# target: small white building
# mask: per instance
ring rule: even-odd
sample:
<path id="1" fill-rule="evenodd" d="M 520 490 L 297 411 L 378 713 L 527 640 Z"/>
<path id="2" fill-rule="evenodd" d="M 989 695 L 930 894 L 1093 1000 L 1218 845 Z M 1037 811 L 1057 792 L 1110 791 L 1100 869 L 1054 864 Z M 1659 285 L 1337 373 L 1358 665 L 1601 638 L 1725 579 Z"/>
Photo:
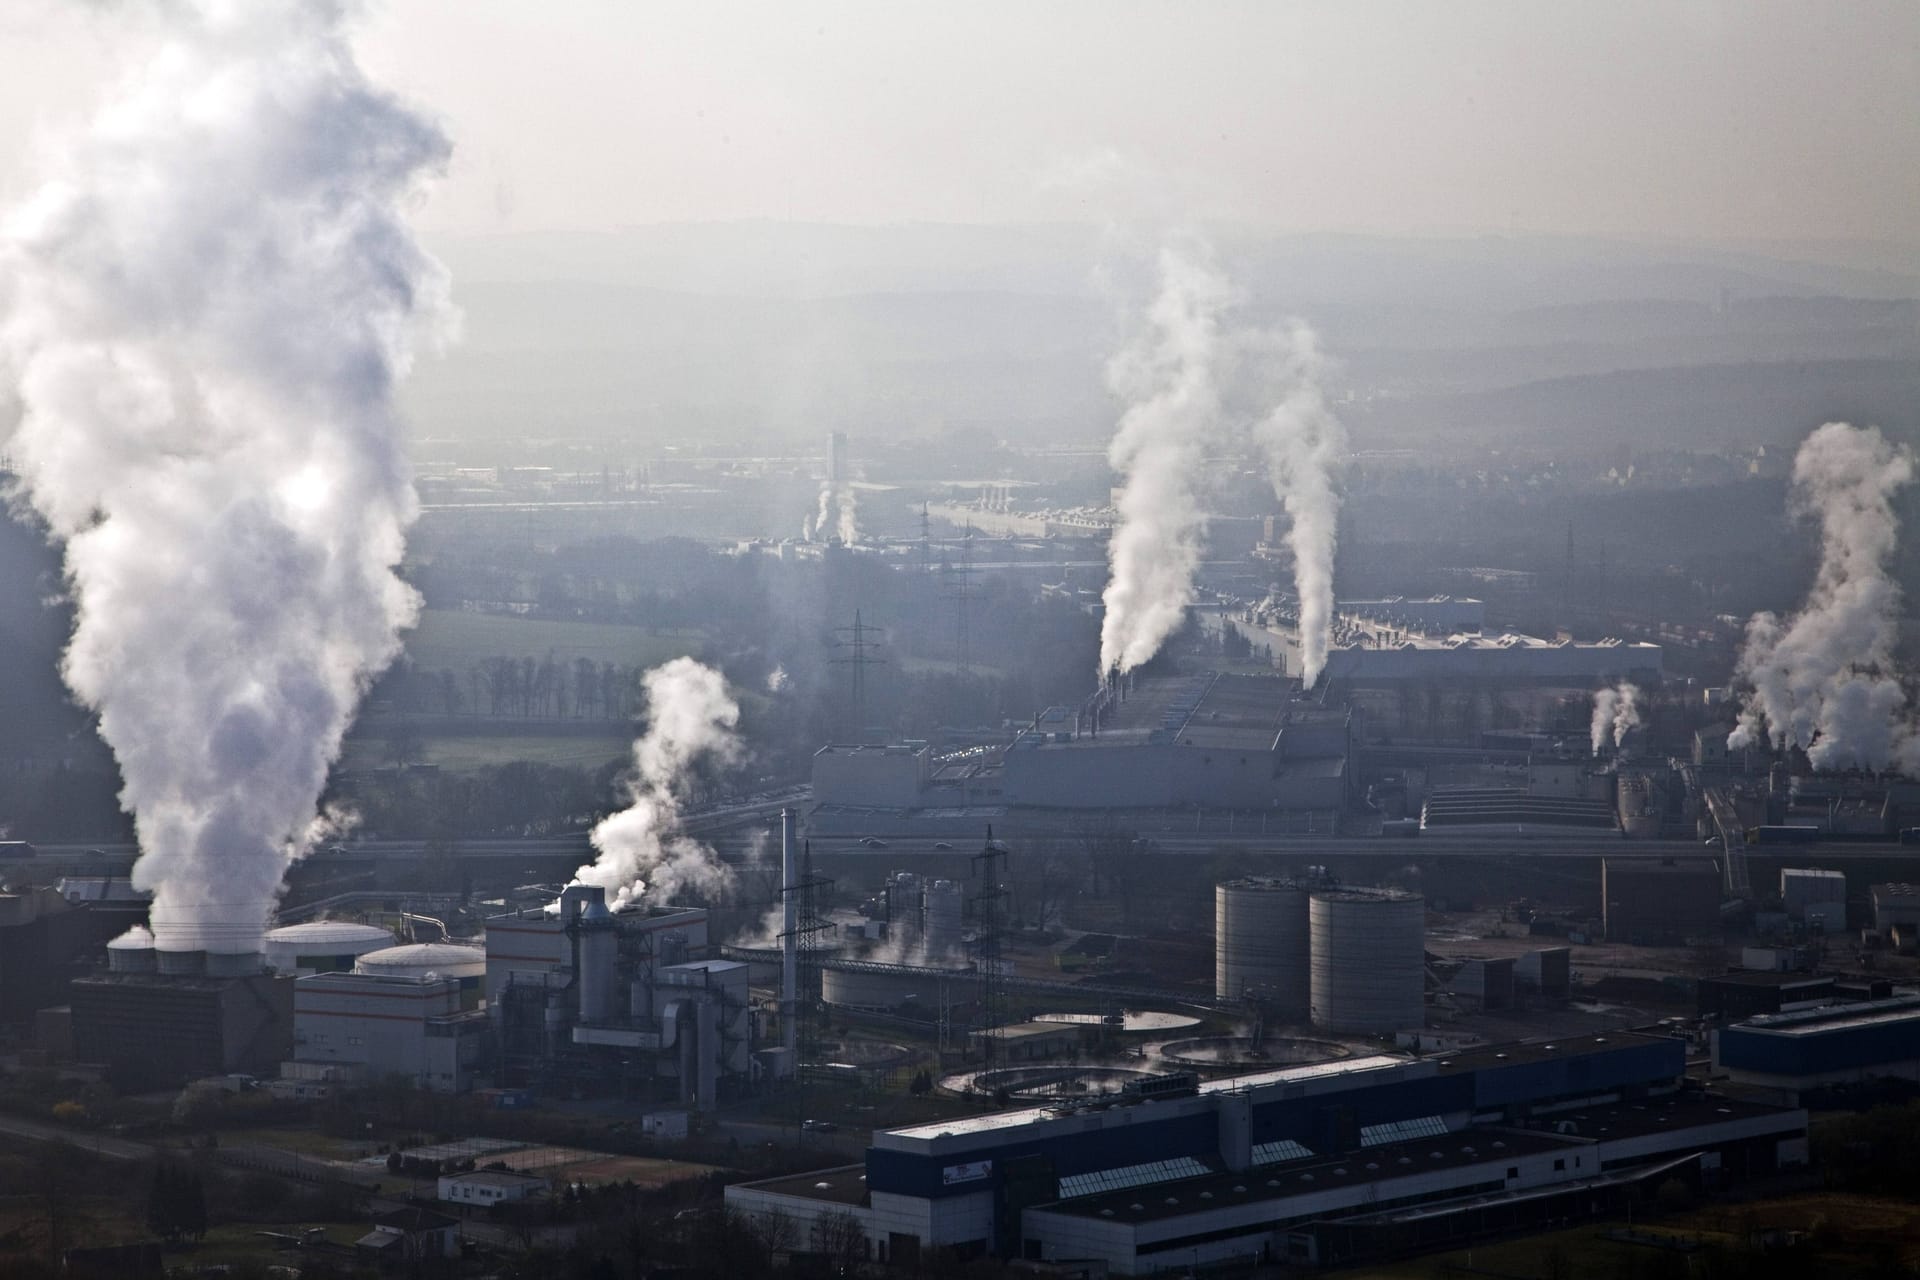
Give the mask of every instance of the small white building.
<path id="1" fill-rule="evenodd" d="M 1908 883 L 1888 883 L 1871 886 L 1875 930 L 1886 936 L 1895 926 L 1920 927 L 1920 884 Z"/>
<path id="2" fill-rule="evenodd" d="M 549 1185 L 546 1179 L 530 1174 L 504 1170 L 478 1170 L 470 1172 L 440 1176 L 437 1183 L 438 1200 L 455 1204 L 486 1207 L 501 1203 L 542 1197 L 548 1193 Z"/>
<path id="3" fill-rule="evenodd" d="M 684 1139 L 689 1136 L 689 1112 L 682 1110 L 669 1110 L 649 1113 L 643 1116 L 641 1122 L 643 1135 L 671 1140 Z"/>

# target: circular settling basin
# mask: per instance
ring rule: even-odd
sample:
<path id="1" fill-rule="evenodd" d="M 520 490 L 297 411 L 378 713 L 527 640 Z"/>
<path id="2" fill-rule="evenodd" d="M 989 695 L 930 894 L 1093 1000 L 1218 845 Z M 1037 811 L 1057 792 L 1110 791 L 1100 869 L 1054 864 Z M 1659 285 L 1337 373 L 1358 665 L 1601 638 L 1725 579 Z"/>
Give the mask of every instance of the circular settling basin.
<path id="1" fill-rule="evenodd" d="M 1091 1013 L 1045 1013 L 1034 1015 L 1032 1021 L 1094 1026 L 1126 1033 L 1141 1033 L 1162 1034 L 1181 1031 L 1200 1025 L 1201 1019 L 1193 1015 L 1162 1010 L 1125 1010 L 1117 1023 L 1110 1021 L 1110 1015 Z"/>
<path id="2" fill-rule="evenodd" d="M 1033 1102 L 1117 1094 L 1128 1081 L 1152 1075 L 1157 1073 L 1135 1068 L 1062 1065 L 1058 1066 L 1034 1065 L 1002 1068 L 956 1074 L 940 1080 L 942 1090 L 950 1093 L 998 1095 L 1003 1091 L 1010 1099 Z"/>
<path id="3" fill-rule="evenodd" d="M 886 1070 L 907 1066 L 915 1059 L 915 1051 L 907 1045 L 887 1041 L 858 1039 L 822 1046 L 819 1052 L 822 1062 L 850 1065 L 866 1070 Z"/>
<path id="4" fill-rule="evenodd" d="M 1353 1051 L 1345 1045 L 1323 1040 L 1270 1036 L 1256 1043 L 1250 1036 L 1222 1036 L 1175 1040 L 1159 1046 L 1158 1055 L 1167 1062 L 1199 1070 L 1219 1070 L 1252 1067 L 1282 1067 L 1307 1065 L 1350 1057 Z"/>

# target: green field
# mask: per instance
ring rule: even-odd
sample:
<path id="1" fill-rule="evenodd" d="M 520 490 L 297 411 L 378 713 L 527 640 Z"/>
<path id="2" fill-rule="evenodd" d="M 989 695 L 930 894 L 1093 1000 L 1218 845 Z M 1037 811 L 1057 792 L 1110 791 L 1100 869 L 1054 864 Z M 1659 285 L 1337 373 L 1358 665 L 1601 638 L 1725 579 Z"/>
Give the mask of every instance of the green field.
<path id="1" fill-rule="evenodd" d="M 699 632 L 654 634 L 642 628 L 615 624 L 545 620 L 447 610 L 426 610 L 405 640 L 405 652 L 417 668 L 428 671 L 447 669 L 463 674 L 475 663 L 492 657 L 543 658 L 549 653 L 564 663 L 583 658 L 620 665 L 648 667 L 685 654 L 698 655 L 704 647 L 704 638 Z"/>
<path id="2" fill-rule="evenodd" d="M 629 760 L 634 729 L 626 722 L 608 722 L 605 736 L 549 736 L 541 734 L 481 736 L 423 736 L 419 763 L 431 764 L 454 773 L 523 761 L 596 770 L 609 762 Z M 375 770 L 391 763 L 384 738 L 375 731 L 349 737 L 343 752 L 343 767 L 352 770 Z"/>

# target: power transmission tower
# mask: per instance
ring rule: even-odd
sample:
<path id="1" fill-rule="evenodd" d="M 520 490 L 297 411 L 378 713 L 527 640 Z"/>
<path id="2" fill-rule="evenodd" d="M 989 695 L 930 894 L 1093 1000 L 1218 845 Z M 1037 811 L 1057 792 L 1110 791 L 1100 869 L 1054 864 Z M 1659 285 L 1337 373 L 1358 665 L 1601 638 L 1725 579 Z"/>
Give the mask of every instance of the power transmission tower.
<path id="1" fill-rule="evenodd" d="M 849 668 L 849 702 L 853 734 L 856 738 L 864 734 L 867 724 L 866 689 L 866 672 L 868 667 L 880 664 L 885 660 L 873 654 L 884 637 L 881 629 L 865 625 L 860 611 L 856 609 L 855 620 L 851 627 L 836 628 L 834 645 L 835 651 L 844 654 L 830 660 L 832 664 Z"/>
<path id="2" fill-rule="evenodd" d="M 920 517 L 920 555 L 923 574 L 930 573 L 932 568 L 931 531 L 929 504 L 923 501 Z"/>
<path id="3" fill-rule="evenodd" d="M 980 1027 L 990 1032 L 1004 1024 L 1000 964 L 1000 907 L 1006 891 L 1000 881 L 1008 851 L 995 840 L 989 825 L 984 849 L 971 859 L 979 877 L 980 888 L 975 898 L 977 927 L 979 935 L 978 972 L 980 988 Z M 990 1069 L 995 1063 L 997 1042 L 992 1035 L 982 1036 L 984 1065 Z"/>

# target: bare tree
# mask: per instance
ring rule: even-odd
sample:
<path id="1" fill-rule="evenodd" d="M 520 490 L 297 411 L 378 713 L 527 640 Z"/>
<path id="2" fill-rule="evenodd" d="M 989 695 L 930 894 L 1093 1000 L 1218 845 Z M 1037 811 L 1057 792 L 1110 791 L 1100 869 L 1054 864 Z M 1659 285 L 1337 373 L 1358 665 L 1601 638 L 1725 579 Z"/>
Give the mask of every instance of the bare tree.
<path id="1" fill-rule="evenodd" d="M 837 1210 L 820 1215 L 813 1223 L 812 1240 L 815 1250 L 826 1258 L 833 1274 L 842 1276 L 854 1274 L 867 1257 L 867 1238 L 859 1219 L 851 1212 Z"/>

